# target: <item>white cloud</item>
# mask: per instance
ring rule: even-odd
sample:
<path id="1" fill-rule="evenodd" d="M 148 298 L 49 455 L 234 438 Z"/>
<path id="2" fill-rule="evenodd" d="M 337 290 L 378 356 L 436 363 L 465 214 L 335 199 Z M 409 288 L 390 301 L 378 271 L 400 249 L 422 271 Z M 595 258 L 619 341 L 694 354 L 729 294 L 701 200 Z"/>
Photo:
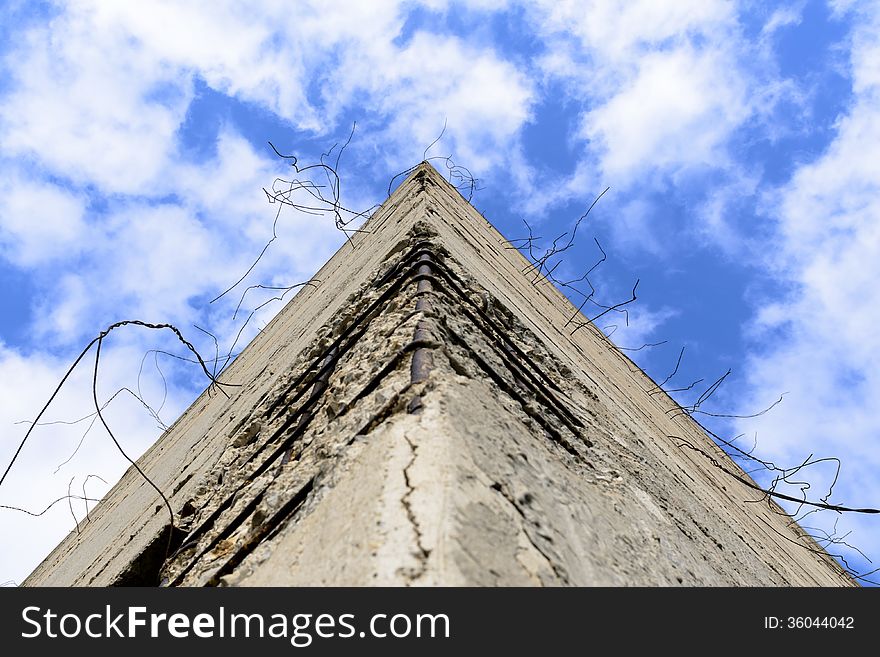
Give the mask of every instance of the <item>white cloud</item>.
<path id="1" fill-rule="evenodd" d="M 26 425 L 16 423 L 32 419 L 46 400 L 63 373 L 62 364 L 45 354 L 23 354 L 0 344 L 0 392 L 5 400 L 15 400 L 0 406 L 0 462 L 5 470 L 27 429 Z M 48 426 L 41 431 L 23 448 L 19 462 L 11 471 L 0 492 L 0 505 L 15 506 L 37 513 L 56 498 L 66 494 L 69 476 L 61 475 L 51 488 L 46 485 L 47 473 L 67 457 L 72 448 L 69 431 L 57 431 L 58 427 Z M 12 579 L 20 583 L 31 570 L 73 526 L 67 504 L 59 504 L 43 518 L 36 519 L 18 511 L 0 508 L 0 515 L 4 536 L 17 538 L 0 542 L 0 560 L 4 565 L 3 580 Z M 86 397 L 67 394 L 60 397 L 50 419 L 77 419 L 84 414 Z M 63 434 L 67 437 L 67 454 L 61 455 L 56 438 Z M 86 383 L 81 377 L 72 382 L 74 386 Z"/>
<path id="2" fill-rule="evenodd" d="M 673 308 L 663 307 L 653 310 L 645 306 L 635 305 L 628 309 L 628 325 L 623 316 L 615 313 L 605 316 L 609 324 L 617 326 L 614 330 L 610 329 L 605 331 L 611 338 L 615 344 L 629 350 L 640 350 L 640 353 L 633 351 L 627 351 L 628 355 L 638 361 L 647 353 L 639 349 L 644 345 L 663 341 L 657 337 L 657 329 L 670 319 L 679 314 Z"/>
<path id="3" fill-rule="evenodd" d="M 332 79 L 334 105 L 338 107 L 365 92 L 374 100 L 376 108 L 390 119 L 389 132 L 378 139 L 392 138 L 396 162 L 421 160 L 423 149 L 439 135 L 445 119 L 449 125 L 444 140 L 431 154 L 448 154 L 453 149 L 459 161 L 466 162 L 476 172 L 506 161 L 519 129 L 528 119 L 533 93 L 528 79 L 513 66 L 485 47 L 476 47 L 457 38 L 420 32 L 401 48 L 390 44 L 364 58 L 361 50 L 349 49 Z"/>
<path id="4" fill-rule="evenodd" d="M 629 222 L 633 229 L 649 228 L 642 220 L 648 207 L 655 207 L 657 192 L 688 197 L 689 211 L 682 227 L 704 244 L 751 261 L 753 241 L 748 224 L 753 214 L 742 210 L 760 187 L 764 171 L 756 162 L 742 163 L 743 151 L 757 142 L 776 143 L 782 137 L 808 133 L 817 127 L 810 111 L 812 88 L 781 76 L 772 34 L 799 21 L 802 7 L 797 4 L 772 12 L 759 35 L 747 36 L 739 17 L 749 9 L 733 2 L 619 3 L 597 0 L 590 2 L 543 2 L 530 5 L 537 31 L 544 37 L 547 50 L 537 63 L 547 81 L 564 81 L 568 102 L 581 109 L 577 134 L 580 159 L 566 178 L 547 188 L 532 184 L 536 177 L 523 156 L 516 162 L 517 178 L 524 191 L 525 209 L 539 217 L 551 207 L 577 198 L 588 202 L 592 190 L 608 185 L 630 200 L 614 233 L 621 246 L 631 245 L 633 232 L 621 227 Z M 660 211 L 666 224 L 656 228 L 671 229 L 672 216 Z M 640 243 L 651 250 L 652 240 L 648 229 Z M 692 194 L 697 189 L 707 193 L 701 199 Z M 780 108 L 785 108 L 786 120 L 780 120 Z"/>
<path id="5" fill-rule="evenodd" d="M 160 67 L 123 33 L 98 30 L 85 14 L 57 17 L 49 26 L 34 28 L 22 37 L 19 47 L 7 54 L 4 67 L 12 79 L 12 90 L 0 103 L 0 143 L 6 155 L 33 158 L 56 174 L 82 184 L 96 184 L 109 191 L 142 192 L 159 175 L 172 147 L 174 135 L 187 106 L 189 92 L 174 75 Z M 168 90 L 161 99 L 150 96 Z"/>
<path id="6" fill-rule="evenodd" d="M 53 501 L 70 493 L 81 496 L 84 483 L 88 497 L 99 498 L 108 490 L 108 485 L 89 475 L 96 475 L 111 484 L 127 469 L 128 463 L 117 450 L 98 422 L 89 430 L 93 408 L 91 382 L 92 352 L 69 379 L 25 444 L 0 493 L 0 505 L 12 506 L 38 513 Z M 15 404 L 5 403 L 0 408 L 0 462 L 5 469 L 33 419 L 48 399 L 71 363 L 40 351 L 27 353 L 0 344 L 0 395 Z M 75 525 L 68 502 L 64 499 L 39 519 L 12 509 L 0 508 L 0 522 L 5 536 L 17 539 L 0 541 L 0 561 L 3 565 L 3 578 L 20 582 Z M 103 402 L 123 386 L 138 390 L 137 372 L 144 349 L 162 342 L 157 336 L 133 331 L 126 334 L 113 334 L 102 350 L 98 398 Z M 127 393 L 122 393 L 105 410 L 105 416 L 121 445 L 132 458 L 139 456 L 158 436 L 158 426 L 137 401 Z M 171 383 L 163 415 L 168 422 L 181 411 L 181 402 L 192 397 L 192 391 L 175 388 Z M 161 377 L 148 369 L 141 379 L 149 403 L 159 406 L 162 396 L 157 386 Z M 73 512 L 82 523 L 85 517 L 85 502 L 73 499 Z M 176 365 L 166 360 L 162 365 L 168 375 Z"/>
<path id="7" fill-rule="evenodd" d="M 780 29 L 799 24 L 802 19 L 802 14 L 804 7 L 804 1 L 794 5 L 775 9 L 762 28 L 762 36 L 766 38 L 771 36 Z"/>
<path id="8" fill-rule="evenodd" d="M 597 109 L 588 112 L 583 118 L 582 136 L 601 145 L 603 171 L 612 179 L 630 180 L 647 170 L 692 166 L 711 167 L 726 159 L 723 151 L 731 131 L 749 115 L 743 81 L 735 74 L 722 75 L 722 71 L 730 70 L 730 63 L 718 52 L 701 52 L 688 45 L 668 52 L 655 52 L 642 57 L 635 77 Z"/>
<path id="9" fill-rule="evenodd" d="M 95 320 L 90 311 L 94 309 L 97 302 L 107 298 L 100 295 L 90 295 L 87 280 L 83 275 L 67 268 L 62 268 L 56 271 L 49 269 L 54 280 L 52 285 L 42 289 L 40 295 L 32 299 L 32 305 L 35 310 L 34 315 L 37 319 L 33 323 L 33 337 L 38 340 L 45 340 L 55 346 L 61 345 L 70 346 L 71 342 L 83 336 L 84 332 L 89 334 L 96 333 L 97 328 L 94 324 Z"/>
<path id="10" fill-rule="evenodd" d="M 259 156 L 243 138 L 227 130 L 220 135 L 216 158 L 195 164 L 180 163 L 170 171 L 169 190 L 175 194 L 161 204 L 138 197 L 116 198 L 112 211 L 93 219 L 88 228 L 82 226 L 70 239 L 76 250 L 65 251 L 66 263 L 87 262 L 88 266 L 58 273 L 58 283 L 40 301 L 38 330 L 43 338 L 51 338 L 54 344 L 67 345 L 91 336 L 110 322 L 131 318 L 171 322 L 184 327 L 208 314 L 220 323 L 215 328 L 222 336 L 237 333 L 235 325 L 226 326 L 240 292 L 208 310 L 203 304 L 245 272 L 271 237 L 276 206 L 270 205 L 260 187 L 269 185 L 279 166 L 272 160 Z M 279 236 L 250 277 L 248 284 L 284 277 L 290 284 L 306 280 L 343 240 L 330 218 L 284 212 L 276 226 Z"/>
<path id="11" fill-rule="evenodd" d="M 20 266 L 29 267 L 44 265 L 51 260 L 75 255 L 81 248 L 80 240 L 85 228 L 84 219 L 85 201 L 82 195 L 26 175 L 9 167 L 0 182 L 0 251 L 6 259 Z"/>
<path id="12" fill-rule="evenodd" d="M 271 234 L 272 212 L 260 190 L 281 169 L 227 128 L 219 135 L 218 156 L 209 162 L 188 163 L 179 157 L 177 136 L 192 96 L 192 79 L 198 75 L 217 90 L 258 104 L 300 127 L 323 131 L 364 95 L 385 114 L 390 126 L 375 136 L 390 160 L 421 153 L 448 115 L 450 140 L 469 161 L 487 165 L 503 158 L 503 149 L 527 116 L 530 91 L 523 76 L 486 47 L 421 33 L 403 46 L 392 43 L 404 23 L 399 3 L 318 3 L 292 11 L 285 3 L 266 3 L 260 12 L 243 11 L 236 3 L 154 3 L 148 12 L 128 4 L 79 1 L 61 7 L 50 23 L 32 25 L 13 41 L 3 63 L 11 82 L 0 102 L 0 142 L 6 158 L 26 158 L 39 166 L 5 182 L 2 206 L 4 252 L 17 264 L 37 264 L 53 257 L 62 267 L 82 256 L 89 266 L 58 272 L 59 286 L 43 303 L 45 333 L 59 340 L 77 339 L 76 327 L 110 309 L 121 314 L 165 314 L 182 321 L 191 317 L 190 298 L 227 283 L 231 268 L 244 270 Z M 308 276 L 342 239 L 331 226 L 313 218 L 283 217 L 279 229 L 297 230 L 296 248 L 277 245 L 267 254 L 265 270 L 270 271 L 287 255 L 284 270 L 294 283 Z M 85 222 L 82 215 L 89 195 L 108 203 Z M 319 118 L 305 96 L 312 83 L 327 115 Z M 366 198 L 355 188 L 345 200 Z"/>
<path id="13" fill-rule="evenodd" d="M 637 53 L 649 51 L 668 42 L 676 43 L 697 36 L 709 36 L 714 30 L 725 28 L 734 18 L 734 4 L 718 1 L 688 0 L 672 3 L 660 3 L 649 0 L 639 0 L 622 4 L 609 0 L 593 0 L 589 2 L 563 0 L 538 3 L 546 29 L 552 32 L 572 35 L 579 39 L 584 47 L 597 59 L 596 65 L 612 65 L 616 70 L 599 74 L 611 77 L 623 70 L 637 65 L 632 56 Z"/>
<path id="14" fill-rule="evenodd" d="M 737 203 L 754 198 L 759 187 L 762 173 L 756 165 L 749 171 L 742 169 L 730 171 L 722 184 L 717 185 L 706 199 L 694 208 L 694 215 L 697 220 L 696 233 L 707 243 L 719 249 L 730 257 L 736 256 L 752 261 L 756 256 L 760 258 L 766 246 L 752 231 L 744 231 L 740 221 Z"/>
<path id="15" fill-rule="evenodd" d="M 306 98 L 305 42 L 300 36 L 320 16 L 333 13 L 340 14 L 339 7 L 328 6 L 323 10 L 307 5 L 294 8 L 279 2 L 261 3 L 261 12 L 234 2 L 206 2 L 198 1 L 184 3 L 165 1 L 151 3 L 149 9 L 130 3 L 79 2 L 75 11 L 87 16 L 90 28 L 99 34 L 121 34 L 152 63 L 154 69 L 174 71 L 179 80 L 197 73 L 213 88 L 226 94 L 257 103 L 303 127 L 321 128 Z M 357 11 L 348 11 L 343 16 L 351 18 Z M 316 44 L 319 51 L 332 44 Z"/>
<path id="16" fill-rule="evenodd" d="M 502 161 L 513 137 L 527 118 L 532 91 L 526 78 L 485 44 L 464 42 L 454 37 L 420 33 L 403 45 L 394 43 L 403 26 L 402 2 L 314 2 L 292 9 L 285 3 L 263 3 L 260 13 L 242 9 L 237 3 L 155 2 L 148 11 L 129 3 L 97 3 L 83 0 L 67 6 L 49 25 L 33 28 L 19 39 L 5 60 L 13 89 L 0 106 L 0 140 L 7 155 L 35 157 L 54 172 L 81 184 L 96 184 L 105 191 L 162 196 L 176 157 L 176 134 L 192 97 L 192 81 L 197 75 L 215 90 L 262 106 L 298 128 L 322 132 L 335 125 L 341 114 L 354 108 L 376 107 L 391 123 L 374 138 L 391 160 L 409 161 L 437 136 L 446 116 L 449 120 L 448 140 L 471 165 L 485 167 Z"/>
<path id="17" fill-rule="evenodd" d="M 579 109 L 575 148 L 580 157 L 567 178 L 547 189 L 529 182 L 537 178 L 524 157 L 516 161 L 517 179 L 521 181 L 527 210 L 539 214 L 548 207 L 575 199 L 589 200 L 590 191 L 608 184 L 631 199 L 648 198 L 655 192 L 689 184 L 688 176 L 708 174 L 731 178 L 734 187 L 742 176 L 729 149 L 733 135 L 750 122 L 768 123 L 772 108 L 793 91 L 777 80 L 765 48 L 746 39 L 739 22 L 737 4 L 726 2 L 691 2 L 659 3 L 648 0 L 621 4 L 604 0 L 585 2 L 530 2 L 528 13 L 546 48 L 536 63 L 545 83 L 564 90 L 566 102 Z"/>
<path id="18" fill-rule="evenodd" d="M 758 432 L 762 452 L 791 463 L 821 448 L 820 456 L 841 456 L 845 471 L 837 488 L 838 500 L 859 505 L 880 507 L 880 490 L 875 476 L 880 467 L 880 419 L 875 412 L 880 393 L 880 294 L 876 287 L 876 263 L 880 261 L 880 171 L 871 156 L 880 146 L 880 81 L 876 69 L 880 15 L 864 16 L 854 36 L 852 58 L 855 100 L 847 114 L 838 120 L 837 135 L 826 152 L 815 161 L 799 168 L 788 184 L 778 191 L 778 203 L 766 202 L 777 220 L 781 249 L 765 254 L 779 276 L 797 289 L 792 296 L 772 303 L 760 316 L 761 330 L 782 332 L 784 338 L 753 354 L 749 371 L 750 394 L 743 400 L 744 410 L 753 410 L 787 390 L 785 402 L 768 415 L 742 424 L 743 430 Z M 875 528 L 853 540 L 870 554 L 880 550 Z M 846 526 L 871 527 L 867 520 L 847 515 Z"/>
<path id="19" fill-rule="evenodd" d="M 634 249 L 647 252 L 655 256 L 661 256 L 665 248 L 662 243 L 661 218 L 652 204 L 643 199 L 636 199 L 622 204 L 609 213 L 613 218 L 607 222 L 616 247 L 620 251 Z"/>
<path id="20" fill-rule="evenodd" d="M 802 167 L 783 190 L 778 209 L 779 228 L 784 249 L 766 255 L 779 273 L 799 286 L 795 297 L 773 304 L 763 317 L 767 329 L 785 328 L 789 339 L 771 355 L 762 354 L 755 364 L 754 380 L 761 391 L 770 387 L 805 391 L 803 396 L 792 393 L 791 410 L 772 414 L 779 420 L 767 419 L 763 423 L 779 422 L 779 430 L 800 414 L 795 400 L 812 405 L 815 398 L 833 400 L 825 414 L 831 424 L 842 422 L 839 411 L 850 417 L 845 423 L 852 426 L 851 410 L 841 406 L 839 381 L 850 378 L 841 374 L 852 370 L 866 377 L 847 386 L 845 396 L 876 384 L 871 370 L 879 366 L 880 342 L 876 328 L 880 320 L 880 297 L 874 284 L 874 270 L 866 264 L 880 261 L 880 174 L 864 158 L 867 144 L 880 144 L 880 104 L 872 97 L 859 102 L 850 114 L 840 122 L 839 133 L 830 150 L 815 163 Z M 796 432 L 778 431 L 774 440 L 782 442 L 786 434 L 792 437 L 785 447 L 793 449 L 802 438 Z M 867 422 L 865 436 L 880 433 L 880 424 L 869 417 L 859 418 Z"/>

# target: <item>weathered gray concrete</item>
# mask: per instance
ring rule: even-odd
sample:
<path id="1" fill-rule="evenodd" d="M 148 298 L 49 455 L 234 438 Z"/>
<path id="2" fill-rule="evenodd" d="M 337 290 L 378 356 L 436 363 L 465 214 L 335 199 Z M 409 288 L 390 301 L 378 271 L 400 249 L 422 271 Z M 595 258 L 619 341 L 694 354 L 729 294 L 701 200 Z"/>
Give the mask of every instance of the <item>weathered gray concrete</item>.
<path id="1" fill-rule="evenodd" d="M 302 290 L 231 366 L 224 379 L 244 384 L 231 399 L 203 394 L 138 463 L 169 497 L 186 540 L 159 572 L 168 518 L 156 493 L 130 470 L 93 512 L 82 533 L 69 535 L 26 581 L 25 585 L 103 585 L 161 579 L 170 585 L 853 585 L 841 567 L 767 504 L 747 504 L 755 493 L 712 465 L 704 455 L 679 447 L 683 438 L 734 470 L 740 471 L 687 416 L 667 417 L 673 401 L 664 395 L 648 395 L 654 384 L 592 327 L 572 334 L 564 325 L 575 309 L 551 284 L 534 286 L 522 272 L 527 263 L 518 252 L 502 248 L 502 237 L 428 165 L 421 166 L 368 222 L 354 249 L 346 245 L 315 275 L 323 284 Z M 394 271 L 420 239 L 433 244 L 431 275 L 419 283 Z M 329 365 L 325 391 L 313 375 L 298 379 L 315 360 Z M 327 347 L 351 329 L 354 338 L 335 363 Z M 352 329 L 352 321 L 379 299 L 374 313 Z"/>

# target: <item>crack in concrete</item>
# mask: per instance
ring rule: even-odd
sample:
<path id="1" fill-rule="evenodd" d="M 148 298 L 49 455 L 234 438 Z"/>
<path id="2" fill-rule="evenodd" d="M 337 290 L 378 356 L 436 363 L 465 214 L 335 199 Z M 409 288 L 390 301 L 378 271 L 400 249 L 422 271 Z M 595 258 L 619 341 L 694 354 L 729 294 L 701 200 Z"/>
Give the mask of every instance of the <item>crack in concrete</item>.
<path id="1" fill-rule="evenodd" d="M 417 453 L 417 449 L 414 443 L 410 440 L 408 436 L 404 435 L 404 438 L 409 446 L 411 451 L 411 457 L 408 463 L 402 471 L 404 478 L 407 491 L 401 499 L 406 515 L 415 533 L 415 540 L 417 551 L 415 555 L 419 561 L 419 567 L 412 572 L 406 574 L 409 580 L 409 584 L 421 577 L 425 572 L 427 568 L 427 562 L 430 555 L 430 550 L 426 549 L 422 543 L 423 538 L 419 524 L 412 507 L 410 497 L 414 493 L 415 489 L 410 478 L 410 469 L 415 463 Z"/>

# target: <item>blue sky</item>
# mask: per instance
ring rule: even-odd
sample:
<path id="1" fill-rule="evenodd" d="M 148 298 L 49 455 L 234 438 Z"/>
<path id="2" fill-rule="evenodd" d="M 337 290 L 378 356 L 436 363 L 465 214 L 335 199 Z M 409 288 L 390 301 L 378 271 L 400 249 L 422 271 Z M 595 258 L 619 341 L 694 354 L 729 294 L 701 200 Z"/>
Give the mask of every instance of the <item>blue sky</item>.
<path id="1" fill-rule="evenodd" d="M 238 297 L 207 303 L 243 273 L 272 234 L 273 211 L 261 189 L 288 171 L 267 146 L 268 141 L 310 163 L 358 127 L 341 163 L 343 202 L 361 209 L 383 201 L 390 177 L 420 161 L 425 148 L 448 126 L 429 155 L 451 155 L 482 181 L 473 202 L 509 239 L 526 236 L 523 219 L 548 240 L 569 229 L 604 187 L 611 187 L 592 212 L 558 272 L 574 279 L 596 260 L 595 236 L 609 255 L 594 277 L 599 301 L 624 301 L 637 277 L 641 282 L 626 325 L 612 313 L 598 323 L 622 347 L 668 341 L 633 355 L 657 381 L 669 374 L 683 345 L 686 351 L 674 384 L 733 373 L 703 410 L 748 416 L 786 395 L 766 416 L 710 424 L 724 436 L 757 436 L 757 454 L 785 465 L 813 456 L 839 456 L 843 468 L 831 502 L 880 507 L 880 336 L 880 295 L 875 284 L 880 265 L 880 11 L 875 3 L 854 1 L 781 3 L 641 0 L 619 4 L 607 0 L 319 2 L 263 2 L 258 10 L 230 2 L 105 3 L 84 1 L 61 3 L 6 2 L 0 8 L 0 361 L 0 463 L 5 464 L 69 363 L 102 327 L 124 318 L 172 322 L 211 357 L 215 345 L 193 325 L 209 328 L 228 352 L 244 320 L 232 317 Z M 99 498 L 127 465 L 88 417 L 80 423 L 40 426 L 0 491 L 0 503 L 38 511 L 70 490 Z M 180 352 L 168 337 L 135 328 L 114 334 L 103 350 L 99 389 L 104 400 L 123 386 L 137 392 L 169 425 L 205 385 L 197 370 L 152 349 Z M 278 222 L 278 238 L 249 278 L 251 284 L 287 285 L 306 280 L 343 242 L 331 219 L 285 212 Z M 21 580 L 86 511 L 61 502 L 39 519 L 0 508 L 0 580 Z M 831 545 L 857 572 L 872 570 L 880 556 L 880 525 L 870 516 L 810 515 L 810 525 L 856 546 Z M 106 410 L 133 456 L 155 441 L 162 427 L 130 393 L 119 394 Z M 87 367 L 66 386 L 45 419 L 70 422 L 88 415 L 91 392 Z M 818 499 L 833 472 L 826 465 L 812 468 L 810 495 Z M 281 307 L 277 301 L 260 310 L 242 334 L 245 341 Z M 246 299 L 248 309 L 267 299 L 256 293 Z M 699 386 L 679 399 L 691 404 L 701 391 Z"/>

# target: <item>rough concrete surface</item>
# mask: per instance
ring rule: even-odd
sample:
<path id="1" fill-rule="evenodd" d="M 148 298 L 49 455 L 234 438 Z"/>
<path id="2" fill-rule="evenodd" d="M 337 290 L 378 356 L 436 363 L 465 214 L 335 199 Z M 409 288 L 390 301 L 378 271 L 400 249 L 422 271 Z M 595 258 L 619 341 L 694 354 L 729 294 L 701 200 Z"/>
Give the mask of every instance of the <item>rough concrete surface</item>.
<path id="1" fill-rule="evenodd" d="M 206 391 L 138 462 L 168 497 L 176 515 L 171 555 L 166 558 L 170 521 L 156 492 L 131 469 L 96 508 L 80 534 L 71 533 L 27 579 L 25 585 L 163 584 L 168 585 L 853 585 L 850 576 L 771 504 L 748 504 L 755 492 L 714 466 L 705 455 L 679 446 L 684 438 L 733 471 L 741 472 L 688 416 L 668 417 L 675 404 L 666 394 L 647 394 L 655 384 L 591 326 L 573 333 L 564 326 L 576 309 L 550 284 L 533 285 L 523 271 L 528 264 L 430 165 L 422 164 L 375 213 L 353 246 L 346 244 L 318 273 L 319 287 L 302 289 L 228 369 L 223 380 L 242 384 L 229 399 Z"/>

